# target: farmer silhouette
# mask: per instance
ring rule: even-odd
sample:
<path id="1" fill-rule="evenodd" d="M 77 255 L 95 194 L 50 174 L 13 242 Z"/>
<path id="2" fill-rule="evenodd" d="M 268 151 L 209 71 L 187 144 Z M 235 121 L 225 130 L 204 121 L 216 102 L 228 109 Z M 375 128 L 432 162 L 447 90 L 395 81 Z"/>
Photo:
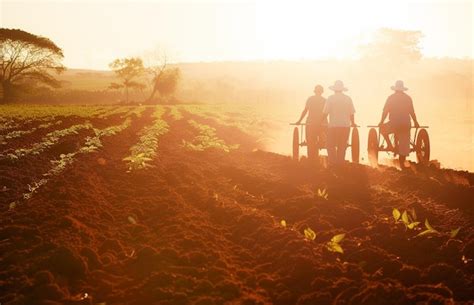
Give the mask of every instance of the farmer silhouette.
<path id="1" fill-rule="evenodd" d="M 316 85 L 314 89 L 314 95 L 309 97 L 306 102 L 305 107 L 301 114 L 300 119 L 295 123 L 299 125 L 306 115 L 308 115 L 306 122 L 306 137 L 308 153 L 308 158 L 313 161 L 318 155 L 318 144 L 323 140 L 324 132 L 328 121 L 324 118 L 323 110 L 325 103 L 326 99 L 321 94 L 325 91 L 321 85 Z"/>
<path id="2" fill-rule="evenodd" d="M 409 89 L 405 87 L 403 81 L 397 80 L 394 86 L 391 87 L 395 92 L 387 98 L 383 111 L 381 120 L 379 124 L 380 128 L 380 132 L 383 136 L 387 144 L 387 150 L 392 151 L 399 154 L 399 160 L 400 168 L 404 170 L 404 165 L 406 158 L 410 152 L 410 136 L 411 122 L 410 118 L 414 120 L 414 125 L 417 129 L 419 125 L 416 117 L 411 97 L 404 92 Z M 389 137 L 390 133 L 395 135 L 395 142 L 393 145 Z M 390 120 L 386 123 L 384 122 L 388 115 Z"/>
<path id="3" fill-rule="evenodd" d="M 327 147 L 329 164 L 330 166 L 339 165 L 343 163 L 345 159 L 345 155 L 351 126 L 356 126 L 354 119 L 355 109 L 351 98 L 343 93 L 343 91 L 347 91 L 342 81 L 336 80 L 333 86 L 328 87 L 335 93 L 328 97 L 323 111 L 324 115 L 323 119 L 329 118 L 327 142 Z"/>

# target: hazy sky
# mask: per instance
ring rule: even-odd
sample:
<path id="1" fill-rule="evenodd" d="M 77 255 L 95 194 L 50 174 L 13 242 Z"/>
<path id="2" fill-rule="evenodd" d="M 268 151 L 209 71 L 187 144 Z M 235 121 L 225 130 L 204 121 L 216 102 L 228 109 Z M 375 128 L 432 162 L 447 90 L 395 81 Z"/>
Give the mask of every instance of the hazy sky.
<path id="1" fill-rule="evenodd" d="M 474 44 L 473 37 L 473 0 L 418 1 L 400 0 L 347 1 L 247 0 L 242 1 L 142 0 L 135 1 L 129 0 L 116 1 L 96 0 L 59 0 L 55 1 L 33 0 L 14 1 L 10 0 L 0 0 L 0 23 L 2 27 L 22 29 L 32 33 L 48 37 L 64 50 L 66 67 L 77 68 L 108 69 L 108 65 L 114 58 L 142 54 L 147 51 L 159 48 L 166 51 L 174 61 L 199 61 L 265 59 L 309 59 L 357 57 L 357 46 L 367 41 L 375 30 L 381 27 L 411 30 L 421 30 L 425 36 L 422 42 L 423 52 L 426 56 L 447 57 L 473 57 Z"/>

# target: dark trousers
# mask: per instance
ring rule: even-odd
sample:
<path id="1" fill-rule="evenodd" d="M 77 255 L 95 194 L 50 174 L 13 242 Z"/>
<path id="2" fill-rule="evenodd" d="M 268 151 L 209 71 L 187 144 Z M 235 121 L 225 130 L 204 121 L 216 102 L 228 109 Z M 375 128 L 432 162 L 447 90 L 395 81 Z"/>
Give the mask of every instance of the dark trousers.
<path id="1" fill-rule="evenodd" d="M 319 149 L 320 147 L 323 143 L 324 139 L 325 127 L 317 125 L 318 124 L 310 124 L 306 125 L 306 137 L 308 156 L 309 159 L 316 159 L 319 155 Z"/>
<path id="2" fill-rule="evenodd" d="M 329 165 L 335 165 L 342 164 L 345 159 L 345 154 L 348 142 L 349 135 L 350 131 L 350 127 L 330 127 L 328 130 L 328 135 L 327 146 Z"/>

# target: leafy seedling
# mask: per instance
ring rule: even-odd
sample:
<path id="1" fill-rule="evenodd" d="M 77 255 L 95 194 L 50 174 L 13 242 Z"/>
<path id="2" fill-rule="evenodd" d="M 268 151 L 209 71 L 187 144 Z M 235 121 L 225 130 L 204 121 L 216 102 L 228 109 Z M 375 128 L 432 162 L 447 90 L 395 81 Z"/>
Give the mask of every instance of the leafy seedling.
<path id="1" fill-rule="evenodd" d="M 305 229 L 304 232 L 305 237 L 309 240 L 314 240 L 316 238 L 316 234 L 313 230 L 308 227 L 308 228 Z"/>
<path id="2" fill-rule="evenodd" d="M 328 200 L 328 193 L 326 189 L 327 188 L 321 189 L 318 188 L 318 197 L 325 199 L 323 200 Z"/>
<path id="3" fill-rule="evenodd" d="M 392 212 L 393 217 L 395 220 L 395 222 L 398 222 L 399 218 L 400 220 L 401 215 L 400 211 L 396 208 L 394 208 Z"/>
<path id="4" fill-rule="evenodd" d="M 406 227 L 409 223 L 410 225 L 410 220 L 409 220 L 407 211 L 404 211 L 401 217 L 402 222 L 405 224 Z"/>
<path id="5" fill-rule="evenodd" d="M 450 238 L 455 238 L 459 232 L 460 231 L 460 227 L 459 227 L 456 229 L 451 230 L 450 234 Z"/>
<path id="6" fill-rule="evenodd" d="M 281 226 L 286 228 L 287 226 L 287 224 L 285 220 L 281 220 L 280 222 Z"/>
<path id="7" fill-rule="evenodd" d="M 402 220 L 406 227 L 407 228 L 413 230 L 416 226 L 420 224 L 420 222 L 414 221 L 413 222 L 413 218 L 406 212 L 408 211 L 404 211 L 404 212 L 402 215 Z"/>
<path id="8" fill-rule="evenodd" d="M 401 221 L 405 226 L 407 228 L 412 230 L 413 229 L 421 223 L 413 220 L 416 219 L 416 215 L 417 214 L 414 214 L 414 209 L 412 215 L 414 215 L 415 215 L 412 219 L 405 209 L 404 213 L 400 213 L 400 211 L 398 209 L 394 208 L 392 212 L 392 214 L 395 220 L 395 222 Z"/>
<path id="9" fill-rule="evenodd" d="M 341 246 L 340 247 L 340 242 L 344 239 L 345 235 L 346 234 L 339 234 L 332 237 L 331 241 L 328 242 L 326 246 L 329 251 L 343 254 L 344 252 Z"/>
<path id="10" fill-rule="evenodd" d="M 407 228 L 412 230 L 421 223 L 419 222 L 412 222 L 410 223 L 406 226 Z"/>
<path id="11" fill-rule="evenodd" d="M 440 233 L 432 227 L 427 219 L 425 219 L 425 224 L 426 230 L 422 232 L 417 235 L 415 237 L 422 236 L 430 234 L 435 234 Z"/>

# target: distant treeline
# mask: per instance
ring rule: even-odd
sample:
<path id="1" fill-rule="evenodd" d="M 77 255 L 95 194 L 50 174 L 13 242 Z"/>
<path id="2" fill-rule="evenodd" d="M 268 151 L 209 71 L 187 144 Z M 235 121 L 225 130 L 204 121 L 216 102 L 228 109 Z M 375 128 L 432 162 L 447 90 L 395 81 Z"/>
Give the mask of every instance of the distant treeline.
<path id="1" fill-rule="evenodd" d="M 328 85 L 340 78 L 349 88 L 349 93 L 360 108 L 366 108 L 383 103 L 390 92 L 390 86 L 398 79 L 404 80 L 418 107 L 428 107 L 433 111 L 441 113 L 452 111 L 472 114 L 473 94 L 473 59 L 422 59 L 418 61 L 395 66 L 390 64 L 364 60 L 289 61 L 261 62 L 231 62 L 193 63 L 174 65 L 180 68 L 182 75 L 182 80 L 179 84 L 173 97 L 165 98 L 156 97 L 153 101 L 160 103 L 232 103 L 301 105 L 311 93 L 315 84 L 321 84 L 326 89 L 325 96 L 329 94 Z M 92 71 L 88 74 L 83 71 L 67 70 L 60 77 L 63 86 L 59 89 L 38 88 L 24 93 L 16 98 L 16 102 L 29 103 L 94 104 L 113 104 L 125 101 L 123 91 L 107 89 L 107 84 L 114 81 L 114 75 L 108 71 Z M 143 103 L 148 95 L 147 90 L 131 90 L 129 102 Z"/>

